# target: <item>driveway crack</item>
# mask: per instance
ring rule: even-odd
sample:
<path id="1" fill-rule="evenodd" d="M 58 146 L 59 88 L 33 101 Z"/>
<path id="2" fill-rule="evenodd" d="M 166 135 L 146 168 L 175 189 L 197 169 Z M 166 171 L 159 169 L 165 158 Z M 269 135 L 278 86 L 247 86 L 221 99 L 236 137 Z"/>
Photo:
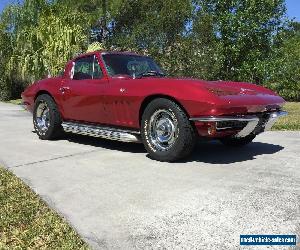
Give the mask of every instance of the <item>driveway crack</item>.
<path id="1" fill-rule="evenodd" d="M 23 164 L 15 165 L 16 166 L 7 167 L 7 169 L 10 169 L 22 167 L 36 164 L 41 163 L 48 162 L 60 159 L 69 158 L 71 157 L 80 155 L 84 155 L 98 151 L 97 148 L 96 150 L 92 150 L 84 152 L 70 154 L 68 155 L 60 156 L 48 159 L 36 161 Z"/>

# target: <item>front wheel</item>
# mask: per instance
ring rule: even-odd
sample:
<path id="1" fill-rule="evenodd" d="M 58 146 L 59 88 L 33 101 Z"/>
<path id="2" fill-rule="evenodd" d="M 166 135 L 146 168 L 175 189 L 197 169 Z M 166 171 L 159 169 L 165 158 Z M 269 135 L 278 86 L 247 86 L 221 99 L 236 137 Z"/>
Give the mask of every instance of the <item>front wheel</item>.
<path id="1" fill-rule="evenodd" d="M 160 161 L 166 161 L 170 162 L 178 160 L 187 156 L 191 153 L 195 145 L 196 139 L 196 133 L 184 111 L 174 102 L 170 100 L 162 98 L 158 98 L 149 103 L 143 114 L 141 124 L 141 132 L 143 143 L 151 158 Z"/>
<path id="2" fill-rule="evenodd" d="M 58 109 L 55 102 L 52 98 L 52 97 L 46 94 L 41 94 L 43 95 L 38 96 L 35 102 L 34 110 L 33 115 L 33 122 L 35 130 L 41 140 L 49 140 L 54 139 L 60 136 L 61 135 L 63 130 L 61 124 L 61 117 Z"/>
<path id="3" fill-rule="evenodd" d="M 229 137 L 221 138 L 220 141 L 225 145 L 235 147 L 239 147 L 244 146 L 252 142 L 253 140 L 256 136 L 254 135 L 247 135 L 249 136 L 238 138 L 233 137 Z"/>

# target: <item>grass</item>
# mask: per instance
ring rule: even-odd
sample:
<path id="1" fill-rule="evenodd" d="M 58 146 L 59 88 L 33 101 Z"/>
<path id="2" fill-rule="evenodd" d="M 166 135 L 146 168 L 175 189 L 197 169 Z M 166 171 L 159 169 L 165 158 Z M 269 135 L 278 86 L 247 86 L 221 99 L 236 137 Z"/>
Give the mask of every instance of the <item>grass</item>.
<path id="1" fill-rule="evenodd" d="M 0 166 L 0 249 L 88 249 L 88 247 L 71 227 L 67 224 L 65 220 L 52 210 L 26 185 L 14 175 Z"/>
<path id="2" fill-rule="evenodd" d="M 284 105 L 283 109 L 288 112 L 288 115 L 280 118 L 279 119 L 272 128 L 272 130 L 300 130 L 300 102 L 288 102 Z"/>
<path id="3" fill-rule="evenodd" d="M 23 104 L 22 103 L 22 99 L 15 99 L 13 100 L 9 100 L 8 103 L 19 105 Z"/>

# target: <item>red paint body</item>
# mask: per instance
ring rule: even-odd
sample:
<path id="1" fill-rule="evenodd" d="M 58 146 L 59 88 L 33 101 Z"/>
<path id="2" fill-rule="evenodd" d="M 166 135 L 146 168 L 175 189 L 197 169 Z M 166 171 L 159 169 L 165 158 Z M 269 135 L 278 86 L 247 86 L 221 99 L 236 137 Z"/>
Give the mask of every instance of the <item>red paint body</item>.
<path id="1" fill-rule="evenodd" d="M 216 116 L 257 113 L 265 111 L 266 107 L 274 107 L 278 108 L 283 105 L 284 100 L 274 92 L 263 87 L 248 83 L 221 81 L 209 81 L 179 78 L 173 78 L 147 77 L 136 79 L 123 76 L 117 77 L 110 77 L 107 72 L 100 54 L 108 52 L 94 52 L 79 56 L 82 57 L 89 55 L 96 55 L 103 73 L 103 79 L 75 80 L 70 79 L 70 72 L 75 59 L 68 62 L 66 66 L 64 76 L 45 79 L 38 81 L 27 88 L 22 94 L 23 100 L 29 110 L 33 111 L 34 103 L 37 96 L 41 93 L 47 93 L 53 97 L 60 111 L 63 120 L 69 120 L 117 126 L 127 128 L 140 129 L 140 116 L 146 103 L 157 96 L 163 96 L 175 100 L 179 103 L 186 112 L 190 118 L 205 116 Z M 208 136 L 207 131 L 207 124 L 195 122 L 198 131 L 201 136 Z M 219 133 L 214 137 L 225 136 L 229 132 Z M 122 52 L 110 52 L 120 54 Z"/>

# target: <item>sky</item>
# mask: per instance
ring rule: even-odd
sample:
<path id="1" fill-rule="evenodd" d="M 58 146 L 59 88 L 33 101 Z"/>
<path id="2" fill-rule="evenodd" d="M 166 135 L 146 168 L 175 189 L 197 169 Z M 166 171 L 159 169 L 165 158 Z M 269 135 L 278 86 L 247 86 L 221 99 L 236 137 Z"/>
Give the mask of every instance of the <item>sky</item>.
<path id="1" fill-rule="evenodd" d="M 3 8 L 8 4 L 14 1 L 8 0 L 0 0 L 0 12 L 2 12 Z"/>
<path id="2" fill-rule="evenodd" d="M 287 13 L 290 18 L 294 18 L 298 21 L 300 22 L 300 0 L 286 0 L 287 8 Z M 10 3 L 17 2 L 17 0 L 0 0 L 0 12 L 2 12 L 3 8 L 8 4 Z"/>
<path id="3" fill-rule="evenodd" d="M 300 1 L 298 0 L 286 0 L 287 10 L 288 16 L 291 18 L 296 18 L 296 20 L 300 22 Z"/>

